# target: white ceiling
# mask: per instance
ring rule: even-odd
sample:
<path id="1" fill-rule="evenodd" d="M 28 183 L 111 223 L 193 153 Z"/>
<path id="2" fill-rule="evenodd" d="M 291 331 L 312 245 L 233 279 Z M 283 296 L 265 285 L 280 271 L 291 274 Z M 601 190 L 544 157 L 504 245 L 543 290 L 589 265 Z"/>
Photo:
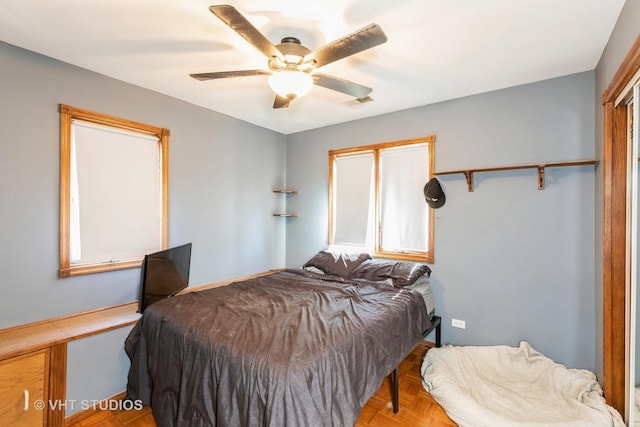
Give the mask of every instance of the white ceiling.
<path id="1" fill-rule="evenodd" d="M 140 86 L 286 134 L 546 79 L 594 69 L 626 0 L 235 0 L 228 1 L 275 45 L 285 36 L 295 36 L 312 51 L 372 23 L 380 25 L 389 39 L 386 43 L 322 67 L 321 72 L 371 87 L 373 102 L 361 104 L 346 95 L 316 86 L 305 96 L 292 102 L 288 109 L 272 109 L 274 95 L 268 86 L 266 75 L 201 82 L 188 77 L 190 73 L 266 68 L 266 57 L 224 24 L 207 9 L 216 0 L 0 0 L 0 40 L 127 82 Z"/>

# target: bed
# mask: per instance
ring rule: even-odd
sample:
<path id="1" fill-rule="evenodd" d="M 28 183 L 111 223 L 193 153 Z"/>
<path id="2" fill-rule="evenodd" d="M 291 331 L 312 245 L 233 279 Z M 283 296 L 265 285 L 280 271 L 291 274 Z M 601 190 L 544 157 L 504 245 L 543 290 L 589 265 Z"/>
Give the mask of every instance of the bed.
<path id="1" fill-rule="evenodd" d="M 394 411 L 397 411 L 397 366 L 426 335 L 437 328 L 437 340 L 439 345 L 439 318 L 435 316 L 428 280 L 430 271 L 427 265 L 396 261 L 373 260 L 365 254 L 345 256 L 321 251 L 302 268 L 285 270 L 216 288 L 183 294 L 158 302 L 147 308 L 125 342 L 125 348 L 131 360 L 126 397 L 151 406 L 158 426 L 345 426 L 354 425 L 364 404 L 380 387 L 385 377 L 393 373 Z"/>

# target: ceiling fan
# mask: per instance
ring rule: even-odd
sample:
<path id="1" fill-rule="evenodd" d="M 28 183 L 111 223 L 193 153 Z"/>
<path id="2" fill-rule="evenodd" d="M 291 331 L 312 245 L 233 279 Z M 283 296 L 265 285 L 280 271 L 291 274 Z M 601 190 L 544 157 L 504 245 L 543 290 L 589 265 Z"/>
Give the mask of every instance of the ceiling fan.
<path id="1" fill-rule="evenodd" d="M 362 85 L 315 71 L 320 67 L 381 44 L 387 41 L 387 37 L 377 24 L 371 24 L 355 32 L 326 45 L 312 52 L 295 37 L 284 37 L 279 45 L 274 45 L 239 12 L 232 5 L 215 5 L 208 8 L 211 12 L 261 52 L 268 58 L 267 69 L 226 71 L 190 74 L 193 78 L 201 81 L 215 79 L 264 75 L 269 75 L 269 84 L 276 94 L 273 108 L 287 108 L 292 100 L 305 94 L 315 85 L 353 96 L 361 102 L 366 101 L 372 89 Z"/>

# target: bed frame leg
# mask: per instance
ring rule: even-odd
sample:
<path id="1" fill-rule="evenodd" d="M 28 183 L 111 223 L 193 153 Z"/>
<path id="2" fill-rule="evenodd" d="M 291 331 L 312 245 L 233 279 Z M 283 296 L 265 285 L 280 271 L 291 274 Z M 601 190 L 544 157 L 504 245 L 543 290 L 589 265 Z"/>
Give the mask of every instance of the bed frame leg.
<path id="1" fill-rule="evenodd" d="M 399 410 L 399 402 L 398 379 L 398 367 L 396 367 L 391 374 L 392 378 L 392 403 L 393 413 L 397 414 Z M 432 324 L 430 328 L 423 333 L 423 339 L 433 331 L 435 326 L 435 333 L 436 337 L 435 346 L 440 348 L 441 344 L 441 317 L 437 316 L 433 316 L 432 320 Z"/>
<path id="2" fill-rule="evenodd" d="M 398 406 L 399 406 L 398 401 L 398 368 L 395 368 L 392 374 L 392 400 L 393 414 L 397 414 L 399 409 Z"/>

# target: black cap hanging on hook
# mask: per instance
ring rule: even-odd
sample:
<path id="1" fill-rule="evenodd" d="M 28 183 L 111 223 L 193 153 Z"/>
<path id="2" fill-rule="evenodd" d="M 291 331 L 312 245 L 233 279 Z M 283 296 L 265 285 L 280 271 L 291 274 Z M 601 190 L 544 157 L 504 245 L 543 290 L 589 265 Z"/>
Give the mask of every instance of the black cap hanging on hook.
<path id="1" fill-rule="evenodd" d="M 437 178 L 433 177 L 426 183 L 423 190 L 426 202 L 432 208 L 438 208 L 444 205 L 446 200 L 444 192 Z"/>

